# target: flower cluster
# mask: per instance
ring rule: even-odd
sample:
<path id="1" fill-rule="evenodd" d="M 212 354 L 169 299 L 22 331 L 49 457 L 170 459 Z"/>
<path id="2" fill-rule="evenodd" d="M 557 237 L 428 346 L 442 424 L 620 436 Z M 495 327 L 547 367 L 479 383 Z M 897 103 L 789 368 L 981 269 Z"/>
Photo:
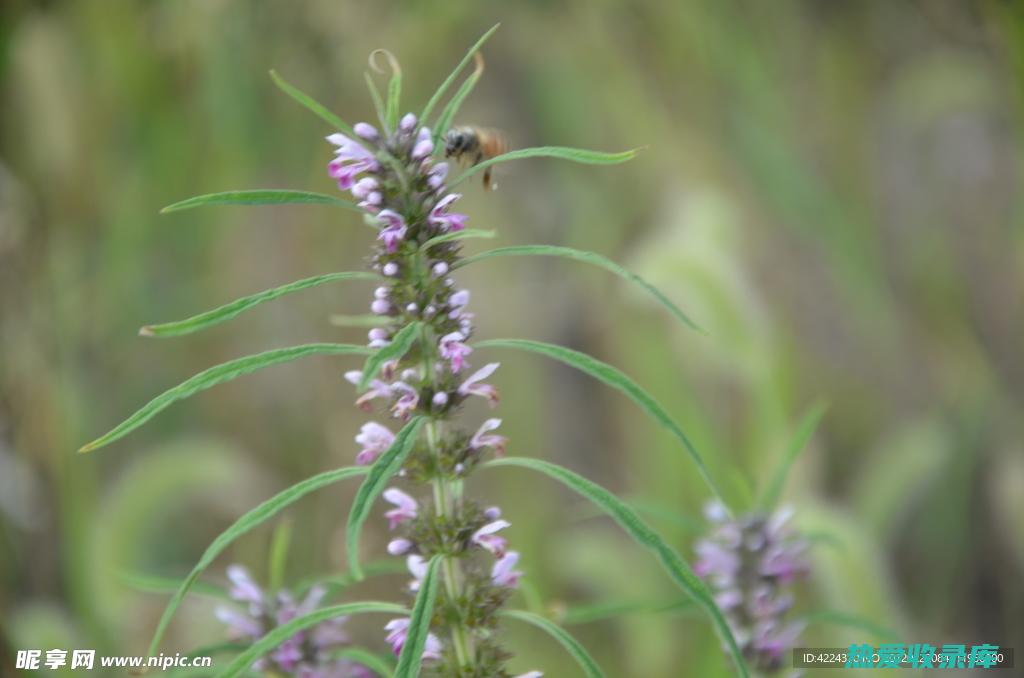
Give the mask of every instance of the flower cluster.
<path id="1" fill-rule="evenodd" d="M 348 644 L 349 639 L 344 630 L 345 616 L 324 621 L 310 629 L 296 633 L 254 664 L 253 669 L 275 675 L 293 676 L 297 678 L 371 678 L 374 674 L 364 666 L 345 659 L 332 657 L 336 650 Z M 229 592 L 232 598 L 245 606 L 244 611 L 230 607 L 219 607 L 216 611 L 217 617 L 228 626 L 229 634 L 234 640 L 251 644 L 276 627 L 316 610 L 326 593 L 323 587 L 313 586 L 300 602 L 287 591 L 281 591 L 274 595 L 258 586 L 244 567 L 232 564 L 226 572 L 232 585 Z"/>
<path id="2" fill-rule="evenodd" d="M 790 511 L 780 511 L 771 515 L 751 514 L 734 520 L 730 518 L 721 504 L 713 502 L 706 509 L 706 515 L 712 524 L 711 533 L 697 543 L 695 572 L 709 583 L 715 594 L 715 600 L 724 613 L 736 640 L 748 661 L 758 670 L 767 672 L 776 671 L 782 666 L 784 657 L 802 630 L 801 623 L 786 622 L 785 616 L 793 604 L 793 597 L 787 588 L 794 580 L 807 574 L 808 566 L 804 556 L 807 544 L 788 527 Z"/>
<path id="3" fill-rule="evenodd" d="M 383 364 L 355 405 L 368 412 L 378 406 L 382 414 L 401 423 L 416 415 L 426 417 L 427 441 L 417 442 L 400 473 L 408 481 L 432 484 L 432 501 L 422 501 L 394 486 L 382 495 L 394 507 L 384 514 L 396 535 L 388 545 L 389 554 L 405 557 L 413 579 L 408 589 L 417 591 L 432 556 L 443 556 L 444 585 L 436 603 L 435 622 L 422 656 L 442 676 L 503 678 L 509 676 L 503 667 L 508 656 L 494 641 L 495 614 L 519 582 L 518 553 L 509 549 L 502 531 L 510 526 L 497 507 L 483 508 L 463 497 L 463 481 L 487 452 L 504 454 L 507 440 L 496 432 L 502 420 L 488 417 L 472 434 L 460 430 L 450 420 L 466 400 L 476 395 L 495 408 L 500 398 L 496 387 L 486 382 L 500 366 L 497 362 L 471 368 L 473 314 L 467 311 L 470 291 L 458 288 L 450 274 L 458 260 L 460 246 L 456 237 L 433 243 L 430 239 L 464 230 L 467 216 L 451 211 L 461 195 L 446 191 L 447 163 L 434 160 L 434 139 L 430 130 L 408 113 L 392 133 L 384 134 L 365 122 L 352 127 L 356 138 L 334 133 L 327 138 L 337 149 L 327 171 L 343 191 L 350 191 L 379 233 L 370 266 L 387 281 L 375 290 L 370 308 L 381 322 L 367 334 L 370 348 L 386 347 L 401 329 L 416 321 L 422 330 L 416 344 L 404 357 Z M 385 422 L 369 421 L 359 430 L 356 464 L 373 464 L 394 442 L 396 434 Z M 406 640 L 409 618 L 391 620 L 385 628 L 392 651 L 399 654 Z M 362 373 L 355 370 L 344 375 L 353 384 L 361 383 Z M 538 678 L 539 671 L 518 678 Z"/>

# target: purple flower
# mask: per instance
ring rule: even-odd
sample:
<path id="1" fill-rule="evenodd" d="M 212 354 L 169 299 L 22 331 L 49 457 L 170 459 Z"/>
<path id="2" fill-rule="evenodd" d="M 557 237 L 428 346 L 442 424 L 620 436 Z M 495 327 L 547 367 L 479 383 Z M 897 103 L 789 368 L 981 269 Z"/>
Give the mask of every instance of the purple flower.
<path id="1" fill-rule="evenodd" d="M 406 561 L 407 567 L 415 579 L 410 584 L 409 589 L 414 592 L 418 591 L 424 578 L 428 571 L 427 561 L 420 555 L 414 554 L 408 556 Z"/>
<path id="2" fill-rule="evenodd" d="M 465 364 L 465 358 L 469 356 L 473 349 L 464 343 L 466 338 L 461 332 L 452 332 L 442 337 L 439 342 L 439 350 L 442 358 L 450 361 L 452 373 L 459 373 Z"/>
<path id="3" fill-rule="evenodd" d="M 435 191 L 442 189 L 449 169 L 447 163 L 441 162 L 433 166 L 429 172 L 427 178 L 427 183 L 430 188 Z"/>
<path id="4" fill-rule="evenodd" d="M 492 408 L 498 404 L 499 398 L 497 389 L 491 385 L 482 383 L 482 380 L 490 376 L 500 365 L 500 363 L 491 363 L 486 365 L 474 373 L 463 382 L 458 388 L 458 393 L 465 397 L 472 395 L 483 397 L 487 399 Z"/>
<path id="5" fill-rule="evenodd" d="M 484 422 L 470 440 L 470 447 L 474 450 L 478 450 L 489 447 L 494 449 L 495 456 L 504 456 L 507 442 L 507 438 L 503 436 L 489 433 L 497 429 L 501 423 L 501 419 L 492 418 L 485 421 Z"/>
<path id="6" fill-rule="evenodd" d="M 356 400 L 356 405 L 361 409 L 368 411 L 371 407 L 370 402 L 378 397 L 385 398 L 390 398 L 393 394 L 393 387 L 378 379 L 372 379 L 368 391 Z M 351 383 L 358 384 L 362 376 L 362 372 L 357 370 L 345 372 L 345 379 Z"/>
<path id="7" fill-rule="evenodd" d="M 385 640 L 392 646 L 392 651 L 396 656 L 400 654 L 408 635 L 408 630 L 411 620 L 410 618 L 400 618 L 389 621 L 384 627 L 389 633 Z M 428 633 L 422 657 L 423 660 L 440 660 L 442 647 L 439 639 L 432 633 Z"/>
<path id="8" fill-rule="evenodd" d="M 392 384 L 392 388 L 401 394 L 394 404 L 392 408 L 395 417 L 402 420 L 407 420 L 418 405 L 419 399 L 418 391 L 404 382 L 399 381 Z"/>
<path id="9" fill-rule="evenodd" d="M 261 623 L 254 619 L 233 609 L 225 607 L 217 607 L 215 610 L 215 615 L 220 621 L 228 626 L 229 635 L 236 638 L 247 638 L 256 639 L 264 635 L 264 631 Z"/>
<path id="10" fill-rule="evenodd" d="M 461 194 L 449 194 L 440 200 L 431 211 L 428 217 L 429 223 L 436 226 L 443 232 L 453 232 L 463 230 L 468 218 L 466 215 L 457 213 L 449 213 L 448 210 L 451 205 L 461 197 Z"/>
<path id="11" fill-rule="evenodd" d="M 411 153 L 411 157 L 415 160 L 419 160 L 427 157 L 433 152 L 434 146 L 431 139 L 431 133 L 429 128 L 421 127 L 418 133 L 416 142 Z"/>
<path id="12" fill-rule="evenodd" d="M 409 495 L 396 488 L 389 488 L 383 492 L 383 498 L 388 502 L 396 506 L 396 508 L 386 512 L 385 516 L 389 521 L 389 529 L 394 530 L 399 524 L 416 518 L 418 513 L 418 503 Z"/>
<path id="13" fill-rule="evenodd" d="M 391 446 L 396 436 L 387 428 L 375 422 L 370 421 L 362 426 L 359 434 L 355 437 L 355 441 L 364 447 L 357 455 L 355 460 L 357 465 L 370 465 Z"/>
<path id="14" fill-rule="evenodd" d="M 328 174 L 337 181 L 340 190 L 350 190 L 354 185 L 356 176 L 365 171 L 374 171 L 380 167 L 371 153 L 359 143 L 339 133 L 328 135 L 327 140 L 337 146 L 335 159 L 328 164 Z"/>
<path id="15" fill-rule="evenodd" d="M 246 568 L 240 565 L 232 565 L 227 568 L 227 575 L 232 584 L 229 593 L 232 599 L 244 602 L 248 602 L 252 606 L 262 605 L 264 597 L 263 591 L 254 581 Z"/>
<path id="16" fill-rule="evenodd" d="M 390 253 L 395 252 L 400 241 L 405 237 L 407 230 L 406 224 L 402 216 L 393 210 L 389 209 L 384 209 L 376 217 L 386 225 L 379 233 L 378 238 L 384 242 L 386 250 Z"/>
<path id="17" fill-rule="evenodd" d="M 364 122 L 359 122 L 354 125 L 353 130 L 357 135 L 366 140 L 373 141 L 379 138 L 379 132 L 371 125 Z"/>
<path id="18" fill-rule="evenodd" d="M 509 522 L 500 519 L 489 523 L 478 529 L 471 537 L 470 541 L 475 544 L 487 550 L 499 558 L 504 557 L 507 544 L 507 540 L 495 534 L 498 531 L 510 526 Z"/>
<path id="19" fill-rule="evenodd" d="M 353 196 L 360 199 L 365 199 L 370 193 L 375 191 L 379 186 L 379 182 L 375 179 L 371 177 L 364 177 L 355 183 L 351 190 Z"/>
<path id="20" fill-rule="evenodd" d="M 509 551 L 493 564 L 491 575 L 492 582 L 497 586 L 512 588 L 516 588 L 523 573 L 513 569 L 519 561 L 519 554 L 514 551 Z"/>
<path id="21" fill-rule="evenodd" d="M 543 673 L 539 671 L 531 671 L 520 675 L 513 678 L 542 678 Z"/>
<path id="22" fill-rule="evenodd" d="M 408 113 L 401 118 L 399 125 L 400 130 L 407 133 L 412 131 L 415 127 L 418 121 L 416 116 L 412 113 Z"/>
<path id="23" fill-rule="evenodd" d="M 402 538 L 397 538 L 390 541 L 387 546 L 388 553 L 396 556 L 406 554 L 414 545 L 414 543 L 408 539 Z"/>

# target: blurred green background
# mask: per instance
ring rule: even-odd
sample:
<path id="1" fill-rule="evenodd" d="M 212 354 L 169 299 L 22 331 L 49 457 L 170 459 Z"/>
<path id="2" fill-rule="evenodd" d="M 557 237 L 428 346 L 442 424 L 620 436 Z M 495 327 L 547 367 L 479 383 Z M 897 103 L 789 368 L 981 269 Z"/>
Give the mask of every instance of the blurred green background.
<path id="1" fill-rule="evenodd" d="M 609 169 L 531 160 L 498 167 L 496 194 L 468 186 L 463 204 L 473 226 L 500 230 L 498 244 L 550 243 L 592 249 L 624 263 L 659 286 L 710 331 L 705 337 L 680 327 L 648 299 L 599 271 L 552 259 L 505 259 L 461 271 L 484 337 L 519 336 L 561 343 L 609 360 L 650 389 L 693 437 L 738 505 L 763 486 L 803 413 L 820 398 L 831 408 L 786 486 L 800 526 L 819 535 L 813 576 L 801 589 L 800 610 L 853 613 L 897 630 L 899 641 L 1014 643 L 1024 637 L 1024 358 L 1024 240 L 1021 194 L 1023 24 L 1020 4 L 1009 2 L 698 1 L 449 2 L 5 1 L 0 7 L 0 605 L 3 674 L 16 647 L 61 647 L 141 654 L 165 600 L 125 586 L 123 572 L 181 577 L 231 519 L 289 483 L 353 460 L 360 416 L 341 374 L 351 361 L 317 358 L 246 377 L 179 404 L 116 445 L 85 457 L 73 452 L 154 395 L 212 364 L 258 350 L 311 341 L 361 341 L 364 330 L 332 327 L 329 315 L 365 313 L 371 287 L 326 286 L 268 305 L 208 332 L 175 340 L 142 340 L 139 325 L 180 318 L 291 279 L 361 267 L 371 239 L 355 215 L 323 207 L 215 208 L 159 217 L 158 208 L 192 194 L 242 188 L 283 187 L 332 192 L 324 125 L 277 91 L 266 75 L 271 67 L 352 122 L 373 119 L 362 76 L 370 50 L 388 47 L 404 64 L 406 109 L 417 110 L 470 44 L 495 21 L 504 25 L 485 48 L 487 71 L 458 120 L 505 129 L 513 146 L 560 144 L 611 150 L 648 145 L 637 161 Z M 501 410 L 512 454 L 540 456 L 574 469 L 635 501 L 678 548 L 690 554 L 707 493 L 676 443 L 621 396 L 566 368 L 503 352 Z M 480 474 L 472 492 L 503 506 L 531 585 L 555 608 L 615 601 L 672 601 L 679 595 L 651 557 L 561 489 L 517 470 Z M 693 615 L 630 615 L 571 627 L 611 676 L 728 676 L 728 670 L 706 623 Z M 354 484 L 317 493 L 287 512 L 295 531 L 287 571 L 292 580 L 343 569 L 342 525 Z M 560 649 L 532 629 L 507 628 L 516 669 L 577 676 Z M 209 600 L 197 598 L 184 607 L 166 647 L 189 648 L 223 638 Z M 263 579 L 270 526 L 245 536 L 208 574 L 219 582 L 227 562 L 245 562 Z M 878 640 L 862 630 L 815 623 L 804 644 L 829 646 Z M 401 575 L 369 580 L 345 596 L 400 599 Z M 358 637 L 382 648 L 381 620 L 366 617 L 351 624 Z M 380 555 L 387 537 L 377 510 L 365 548 Z"/>

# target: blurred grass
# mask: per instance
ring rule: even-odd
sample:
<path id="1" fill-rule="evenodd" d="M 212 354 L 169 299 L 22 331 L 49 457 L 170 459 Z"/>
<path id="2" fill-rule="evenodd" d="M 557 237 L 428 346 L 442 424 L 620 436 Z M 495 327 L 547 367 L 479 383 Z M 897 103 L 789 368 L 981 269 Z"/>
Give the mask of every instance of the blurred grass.
<path id="1" fill-rule="evenodd" d="M 0 617 L 9 647 L 53 644 L 140 652 L 163 601 L 122 588 L 115 575 L 129 567 L 179 577 L 231 516 L 289 483 L 351 460 L 359 417 L 341 373 L 349 364 L 329 359 L 277 368 L 177 405 L 118 445 L 83 459 L 72 451 L 168 386 L 216 362 L 259 350 L 308 341 L 358 341 L 365 329 L 331 327 L 330 314 L 363 314 L 367 300 L 349 290 L 313 289 L 195 336 L 165 342 L 138 339 L 138 326 L 187 316 L 248 293 L 311 275 L 359 268 L 369 242 L 357 216 L 323 207 L 213 209 L 158 217 L 157 209 L 192 194 L 265 186 L 330 192 L 324 125 L 279 93 L 266 75 L 271 67 L 352 122 L 372 117 L 361 74 L 370 50 L 387 46 L 403 61 L 406 108 L 417 109 L 474 38 L 499 19 L 504 25 L 485 50 L 488 69 L 459 119 L 506 129 L 514 146 L 564 144 L 611 150 L 650 144 L 637 160 L 618 168 L 593 168 L 531 160 L 499 168 L 494 195 L 466 186 L 466 208 L 475 227 L 500 229 L 496 242 L 466 242 L 467 251 L 536 241 L 596 250 L 642 273 L 711 332 L 708 339 L 676 327 L 655 304 L 608 275 L 555 260 L 497 260 L 459 273 L 472 290 L 483 336 L 517 336 L 562 343 L 615 364 L 650 389 L 686 428 L 739 503 L 766 483 L 800 413 L 818 397 L 832 405 L 785 493 L 809 529 L 831 533 L 843 549 L 819 546 L 819 572 L 800 606 L 869 615 L 911 639 L 964 639 L 1008 644 L 1024 635 L 1024 510 L 1020 501 L 1024 386 L 1024 232 L 1020 197 L 1022 22 L 1018 5 L 999 1 L 906 3 L 585 1 L 553 3 L 266 2 L 11 1 L 0 6 Z M 502 413 L 514 452 L 559 462 L 637 500 L 697 517 L 707 492 L 671 440 L 616 394 L 595 388 L 587 377 L 522 356 L 504 357 Z M 658 570 L 606 523 L 570 519 L 576 505 L 555 487 L 491 473 L 472 490 L 504 504 L 525 569 L 547 601 L 590 603 L 674 595 Z M 716 641 L 698 619 L 634 615 L 578 628 L 609 675 L 727 675 Z M 341 520 L 351 496 L 343 488 L 297 505 L 287 571 L 293 578 L 342 569 Z M 509 624 L 517 668 L 568 674 L 571 661 L 526 629 Z M 182 648 L 221 633 L 199 600 L 172 642 Z M 248 536 L 230 555 L 264 572 L 271 529 Z M 865 640 L 859 631 L 813 628 L 807 644 L 836 645 Z M 651 516 L 687 552 L 693 537 L 669 520 Z M 393 596 L 398 578 L 359 585 L 374 596 Z M 378 530 L 365 544 L 380 553 L 387 536 Z"/>

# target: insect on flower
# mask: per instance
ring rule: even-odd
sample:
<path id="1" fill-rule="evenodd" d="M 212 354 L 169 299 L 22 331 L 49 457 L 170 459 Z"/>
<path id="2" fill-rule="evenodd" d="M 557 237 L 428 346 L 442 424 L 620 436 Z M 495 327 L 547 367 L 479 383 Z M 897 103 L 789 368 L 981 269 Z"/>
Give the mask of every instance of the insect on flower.
<path id="1" fill-rule="evenodd" d="M 449 130 L 446 136 L 445 157 L 449 158 L 453 157 L 457 160 L 464 161 L 468 160 L 470 168 L 485 160 L 504 154 L 508 151 L 508 144 L 506 138 L 500 131 L 472 126 L 457 126 Z M 498 186 L 492 183 L 492 168 L 488 167 L 484 169 L 483 180 L 484 189 L 489 191 Z"/>

